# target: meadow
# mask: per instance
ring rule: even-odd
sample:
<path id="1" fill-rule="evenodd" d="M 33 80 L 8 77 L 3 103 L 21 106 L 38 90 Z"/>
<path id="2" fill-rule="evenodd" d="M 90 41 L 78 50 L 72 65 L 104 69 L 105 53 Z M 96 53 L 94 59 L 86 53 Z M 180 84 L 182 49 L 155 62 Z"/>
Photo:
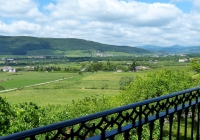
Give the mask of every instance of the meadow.
<path id="1" fill-rule="evenodd" d="M 39 72 L 19 72 L 15 73 L 1 72 L 0 75 L 0 85 L 4 87 L 6 89 L 18 88 L 31 85 L 40 83 L 47 82 L 51 81 L 65 78 L 74 76 L 77 74 L 71 73 L 57 73 Z"/>
<path id="2" fill-rule="evenodd" d="M 42 106 L 50 104 L 65 104 L 69 103 L 73 100 L 77 100 L 92 96 L 96 96 L 96 97 L 104 95 L 107 96 L 111 96 L 115 95 L 119 93 L 119 81 L 122 77 L 126 76 L 130 76 L 134 77 L 137 75 L 142 75 L 147 72 L 144 71 L 140 72 L 124 72 L 120 73 L 114 72 L 108 72 L 86 73 L 82 75 L 79 75 L 75 73 L 54 73 L 28 72 L 30 73 L 24 72 L 20 74 L 11 74 L 9 75 L 5 73 L 1 73 L 1 79 L 5 79 L 9 77 L 10 80 L 5 81 L 0 84 L 6 87 L 6 89 L 15 88 L 17 87 L 19 89 L 13 91 L 5 92 L 0 93 L 0 97 L 5 97 L 7 101 L 11 103 L 11 104 L 25 102 L 33 102 L 37 104 Z M 35 86 L 27 87 L 27 86 L 41 83 L 45 82 L 59 79 L 65 77 L 63 80 L 50 83 Z"/>
<path id="3" fill-rule="evenodd" d="M 175 63 L 166 63 L 162 62 L 162 63 L 157 64 L 157 68 L 145 71 L 133 72 L 114 72 L 116 71 L 109 72 L 100 72 L 102 71 L 92 73 L 90 72 L 80 75 L 77 73 L 53 72 L 26 72 L 10 73 L 6 73 L 0 72 L 0 86 L 4 86 L 6 90 L 17 88 L 16 90 L 5 92 L 0 92 L 0 97 L 5 97 L 8 102 L 12 104 L 26 102 L 33 102 L 41 106 L 61 104 L 64 105 L 72 102 L 72 100 L 77 101 L 75 100 L 80 100 L 86 97 L 92 97 L 90 96 L 101 97 L 102 95 L 107 96 L 112 96 L 118 94 L 120 91 L 119 81 L 121 78 L 126 76 L 135 78 L 137 75 L 140 76 L 159 69 L 171 69 L 175 70 L 182 69 L 189 69 L 189 66 L 185 64 Z M 77 67 L 81 65 L 74 63 L 69 65 Z M 44 82 L 48 82 L 48 83 L 35 86 L 35 84 L 46 83 Z M 63 64 L 59 66 L 64 67 Z M 54 81 L 51 83 L 49 82 Z"/>

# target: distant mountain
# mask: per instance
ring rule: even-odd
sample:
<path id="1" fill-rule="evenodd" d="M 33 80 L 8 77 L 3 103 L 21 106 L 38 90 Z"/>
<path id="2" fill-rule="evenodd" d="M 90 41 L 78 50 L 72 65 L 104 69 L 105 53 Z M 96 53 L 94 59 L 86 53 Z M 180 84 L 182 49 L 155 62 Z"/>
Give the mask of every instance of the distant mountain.
<path id="1" fill-rule="evenodd" d="M 138 46 L 138 48 L 142 48 L 148 50 L 152 52 L 165 53 L 180 53 L 178 54 L 183 53 L 200 53 L 200 46 L 186 46 L 188 47 L 176 45 L 167 47 L 156 46 L 152 45 L 146 45 L 144 46 Z"/>
<path id="2" fill-rule="evenodd" d="M 121 46 L 104 44 L 96 42 L 73 38 L 42 38 L 23 36 L 0 36 L 0 55 L 63 55 L 68 54 L 71 52 L 81 52 L 82 54 L 86 53 L 90 53 L 91 51 L 102 52 L 117 52 L 133 54 L 137 54 L 150 53 L 150 51 L 141 48 L 126 46 Z"/>
<path id="3" fill-rule="evenodd" d="M 159 46 L 149 45 L 145 45 L 143 46 L 137 46 L 138 48 L 142 48 L 146 50 L 152 51 L 153 52 L 160 51 L 161 47 Z"/>

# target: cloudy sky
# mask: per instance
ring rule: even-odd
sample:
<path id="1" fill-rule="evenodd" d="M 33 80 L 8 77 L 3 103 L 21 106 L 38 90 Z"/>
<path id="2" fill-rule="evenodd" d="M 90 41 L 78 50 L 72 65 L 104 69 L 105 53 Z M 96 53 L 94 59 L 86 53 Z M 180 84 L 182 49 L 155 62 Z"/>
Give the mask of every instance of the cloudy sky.
<path id="1" fill-rule="evenodd" d="M 150 45 L 170 46 L 174 45 L 193 46 L 200 45 L 200 0 L 0 0 L 0 35 L 13 36 L 28 36 L 41 37 L 64 38 L 78 38 L 116 45 L 127 45 L 131 46 Z"/>

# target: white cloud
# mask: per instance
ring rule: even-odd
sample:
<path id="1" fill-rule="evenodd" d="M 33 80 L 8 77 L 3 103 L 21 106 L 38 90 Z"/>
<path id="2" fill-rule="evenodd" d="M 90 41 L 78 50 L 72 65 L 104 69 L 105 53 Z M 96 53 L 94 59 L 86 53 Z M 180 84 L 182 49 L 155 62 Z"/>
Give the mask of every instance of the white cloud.
<path id="1" fill-rule="evenodd" d="M 200 0 L 193 0 L 192 3 L 193 1 L 194 10 L 199 12 L 200 14 Z"/>
<path id="2" fill-rule="evenodd" d="M 42 14 L 43 13 L 39 12 L 38 8 L 38 4 L 32 0 L 0 0 L 0 3 L 2 3 L 0 6 L 0 15 L 1 17 L 14 18 L 37 18 L 42 16 Z"/>
<path id="3" fill-rule="evenodd" d="M 7 24 L 0 22 L 0 31 L 6 34 L 7 35 L 36 35 L 37 32 L 40 31 L 41 28 L 40 25 L 32 23 L 31 23 L 24 21 L 16 21 L 10 24 Z"/>
<path id="4" fill-rule="evenodd" d="M 52 21 L 52 25 L 59 28 L 56 32 L 59 32 L 59 29 L 65 27 L 68 29 L 61 31 L 66 31 L 66 36 L 79 37 L 86 39 L 91 39 L 97 41 L 114 44 L 125 44 L 134 45 L 135 41 L 137 44 L 140 40 L 145 43 L 146 41 L 144 36 L 147 36 L 161 32 L 159 28 L 165 26 L 169 24 L 178 17 L 182 15 L 182 12 L 172 4 L 163 4 L 159 3 L 149 4 L 132 1 L 127 2 L 123 1 L 111 0 L 83 0 L 67 0 L 69 1 L 58 0 L 58 3 L 52 5 L 52 3 L 44 8 L 51 11 L 49 17 Z M 79 21 L 79 25 L 73 27 L 71 26 L 64 26 L 67 24 L 63 22 L 63 19 Z M 62 33 L 56 33 L 60 36 L 63 36 Z M 149 26 L 151 28 L 145 28 Z M 120 39 L 115 40 L 119 37 Z M 77 22 L 73 24 L 76 25 Z M 69 36 L 69 31 L 71 33 Z M 152 38 L 150 41 L 154 39 Z"/>
<path id="5" fill-rule="evenodd" d="M 57 20 L 65 18 L 68 19 L 75 19 L 87 21 L 100 21 L 104 22 L 123 23 L 127 23 L 139 26 L 154 26 L 166 24 L 181 14 L 181 11 L 173 5 L 169 4 L 163 4 L 159 3 L 151 4 L 140 3 L 135 1 L 125 2 L 126 1 L 108 0 L 92 0 L 94 1 L 88 0 L 70 0 L 66 1 L 60 0 L 56 5 L 50 4 L 46 7 L 46 9 L 51 10 L 51 15 L 50 13 L 51 18 L 57 19 Z"/>
<path id="6" fill-rule="evenodd" d="M 11 2 L 11 0 L 4 0 L 5 5 L 0 7 L 0 28 L 0 32 L 7 35 L 29 35 L 45 37 L 70 37 L 86 39 L 104 43 L 120 45 L 129 45 L 134 46 L 150 44 L 166 46 L 178 44 L 181 45 L 198 45 L 200 42 L 197 38 L 200 36 L 200 17 L 197 11 L 194 11 L 189 14 L 185 14 L 172 3 L 167 4 L 165 3 L 156 3 L 150 4 L 139 2 L 132 0 L 126 1 L 120 0 L 58 0 L 54 3 L 44 6 L 45 13 L 40 12 L 37 3 L 32 0 L 20 0 Z M 1 19 L 5 17 L 12 19 L 10 23 L 6 23 Z M 199 0 L 192 0 L 198 4 Z M 6 9 L 9 7 L 13 7 L 13 9 Z M 173 0 L 175 2 L 182 0 Z M 0 3 L 4 1 L 0 0 Z"/>

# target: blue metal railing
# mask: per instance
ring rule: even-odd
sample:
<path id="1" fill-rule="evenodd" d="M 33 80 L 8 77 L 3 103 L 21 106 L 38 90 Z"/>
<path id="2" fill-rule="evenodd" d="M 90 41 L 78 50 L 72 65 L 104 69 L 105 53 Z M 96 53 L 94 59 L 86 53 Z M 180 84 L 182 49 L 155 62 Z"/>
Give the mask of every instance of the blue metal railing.
<path id="1" fill-rule="evenodd" d="M 193 140 L 194 139 L 199 140 L 200 112 L 200 87 L 193 88 L 177 92 L 143 101 L 112 109 L 82 117 L 53 124 L 13 134 L 6 136 L 0 137 L 0 140 L 19 140 L 28 138 L 32 140 L 39 139 L 53 139 L 57 140 L 72 139 L 87 139 L 91 140 L 106 139 L 137 139 L 139 140 L 144 139 L 148 139 L 152 140 L 156 138 L 161 140 L 166 137 L 169 139 L 189 139 Z"/>

